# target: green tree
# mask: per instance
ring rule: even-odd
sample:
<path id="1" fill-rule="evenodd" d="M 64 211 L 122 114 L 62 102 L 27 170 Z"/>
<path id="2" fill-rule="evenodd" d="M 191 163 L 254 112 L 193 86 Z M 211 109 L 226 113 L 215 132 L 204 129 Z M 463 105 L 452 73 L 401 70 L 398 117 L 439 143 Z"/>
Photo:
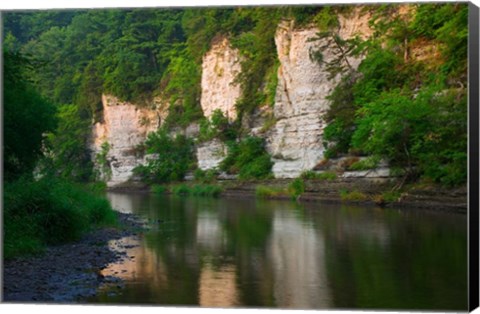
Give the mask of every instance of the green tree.
<path id="1" fill-rule="evenodd" d="M 88 147 L 90 132 L 90 120 L 81 118 L 79 108 L 75 105 L 63 105 L 58 108 L 57 118 L 58 120 L 58 125 L 55 131 L 47 134 L 47 154 L 44 166 L 46 171 L 60 177 L 75 181 L 84 182 L 93 180 L 93 167 L 90 154 Z"/>
<path id="2" fill-rule="evenodd" d="M 13 53 L 5 50 L 3 55 L 4 57 L 4 87 L 3 85 L 4 97 L 3 101 L 4 107 L 4 149 L 3 153 L 4 159 L 4 174 L 6 180 L 10 180 L 24 174 L 31 174 L 35 166 L 38 159 L 42 154 L 42 144 L 44 137 L 44 133 L 53 130 L 55 126 L 55 108 L 52 103 L 39 95 L 33 88 L 26 78 L 26 68 L 32 67 L 30 61 L 19 53 Z"/>

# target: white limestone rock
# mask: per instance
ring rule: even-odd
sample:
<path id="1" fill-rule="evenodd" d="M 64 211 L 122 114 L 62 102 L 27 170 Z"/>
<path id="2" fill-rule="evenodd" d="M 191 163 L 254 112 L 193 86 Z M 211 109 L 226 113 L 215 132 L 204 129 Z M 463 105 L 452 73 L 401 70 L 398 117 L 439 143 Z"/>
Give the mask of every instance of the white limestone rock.
<path id="1" fill-rule="evenodd" d="M 160 123 L 160 112 L 155 109 L 142 108 L 131 103 L 121 101 L 116 97 L 109 95 L 102 95 L 103 113 L 104 118 L 102 123 L 98 122 L 93 127 L 91 148 L 93 152 L 93 161 L 97 153 L 101 152 L 101 145 L 105 142 L 109 142 L 110 148 L 106 159 L 110 162 L 112 174 L 106 185 L 111 186 L 128 181 L 132 176 L 135 167 L 146 162 L 146 159 L 141 152 L 136 151 L 137 146 L 145 141 L 148 133 L 156 131 Z"/>
<path id="2" fill-rule="evenodd" d="M 198 168 L 205 170 L 216 169 L 224 158 L 226 157 L 227 153 L 227 148 L 225 144 L 217 139 L 216 139 L 197 145 L 196 154 L 198 164 Z"/>
<path id="3" fill-rule="evenodd" d="M 234 81 L 237 75 L 241 70 L 240 59 L 238 50 L 231 48 L 230 44 L 227 38 L 222 38 L 214 42 L 210 50 L 205 54 L 202 64 L 201 93 L 201 105 L 205 117 L 209 118 L 216 109 L 220 109 L 227 118 L 231 121 L 235 120 L 237 115 L 236 111 L 235 104 L 240 95 L 241 90 L 239 84 L 235 84 Z"/>
<path id="4" fill-rule="evenodd" d="M 267 141 L 267 149 L 273 157 L 274 165 L 272 170 L 276 178 L 291 178 L 296 177 L 306 170 L 310 170 L 322 160 L 325 149 L 323 145 L 323 131 L 326 125 L 322 118 L 329 108 L 329 102 L 326 98 L 332 91 L 340 80 L 339 76 L 329 81 L 329 74 L 325 67 L 310 59 L 310 51 L 319 49 L 325 40 L 310 41 L 320 31 L 314 26 L 296 30 L 292 21 L 284 21 L 278 27 L 275 38 L 280 66 L 278 70 L 278 82 L 274 107 L 274 115 L 277 122 L 270 132 Z M 368 36 L 371 32 L 368 27 L 368 16 L 362 15 L 358 8 L 350 17 L 339 17 L 340 26 L 339 33 L 344 39 L 353 37 L 359 32 L 364 36 Z M 327 47 L 322 52 L 324 61 L 328 61 L 334 58 L 334 49 Z M 361 60 L 352 58 L 348 61 L 353 67 L 357 67 Z"/>

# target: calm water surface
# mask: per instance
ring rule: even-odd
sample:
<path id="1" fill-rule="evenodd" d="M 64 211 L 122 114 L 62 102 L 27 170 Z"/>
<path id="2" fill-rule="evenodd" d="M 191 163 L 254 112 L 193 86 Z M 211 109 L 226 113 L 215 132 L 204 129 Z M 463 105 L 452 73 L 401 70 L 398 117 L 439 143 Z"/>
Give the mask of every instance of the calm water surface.
<path id="1" fill-rule="evenodd" d="M 111 203 L 118 211 L 137 214 L 152 221 L 159 221 L 158 227 L 146 233 L 141 239 L 125 238 L 123 243 L 139 245 L 128 250 L 129 259 L 124 264 L 113 264 L 104 270 L 105 274 L 115 274 L 126 280 L 125 288 L 112 287 L 102 290 L 92 302 L 109 303 L 176 305 L 216 307 L 254 307 L 312 309 L 339 308 L 465 310 L 467 305 L 467 220 L 465 215 L 427 212 L 419 210 L 396 210 L 313 203 L 305 204 L 283 201 L 197 198 L 133 194 L 108 193 Z"/>

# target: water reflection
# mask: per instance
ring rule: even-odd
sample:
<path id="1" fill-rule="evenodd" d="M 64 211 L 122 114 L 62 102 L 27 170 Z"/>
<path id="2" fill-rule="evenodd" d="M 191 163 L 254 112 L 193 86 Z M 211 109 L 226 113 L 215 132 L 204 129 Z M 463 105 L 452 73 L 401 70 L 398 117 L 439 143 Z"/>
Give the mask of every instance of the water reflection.
<path id="1" fill-rule="evenodd" d="M 273 220 L 273 231 L 268 246 L 270 262 L 272 266 L 274 274 L 274 295 L 277 306 L 284 308 L 326 308 L 331 307 L 330 293 L 329 288 L 324 261 L 325 261 L 325 245 L 323 236 L 310 225 L 303 223 L 291 215 L 287 212 L 276 211 L 274 215 Z"/>
<path id="2" fill-rule="evenodd" d="M 114 207 L 124 212 L 133 212 L 160 223 L 158 228 L 149 232 L 141 239 L 127 238 L 111 245 L 127 246 L 127 262 L 109 266 L 104 272 L 126 279 L 126 286 L 118 295 L 104 291 L 92 302 L 189 305 L 212 307 L 230 307 L 239 306 L 296 308 L 300 309 L 351 308 L 466 309 L 466 217 L 459 215 L 449 215 L 416 211 L 400 211 L 315 204 L 299 205 L 292 202 L 163 197 L 148 195 L 122 194 L 110 193 L 109 197 Z"/>

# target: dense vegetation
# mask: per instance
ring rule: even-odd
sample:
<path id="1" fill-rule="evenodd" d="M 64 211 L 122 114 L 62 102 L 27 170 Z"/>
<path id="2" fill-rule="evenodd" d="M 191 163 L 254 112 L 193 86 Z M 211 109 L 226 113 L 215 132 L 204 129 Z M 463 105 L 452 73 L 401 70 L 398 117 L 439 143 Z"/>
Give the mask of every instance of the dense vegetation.
<path id="1" fill-rule="evenodd" d="M 328 125 L 324 132 L 328 147 L 327 156 L 332 157 L 341 154 L 369 154 L 384 159 L 405 174 L 405 179 L 415 180 L 422 177 L 447 185 L 463 184 L 467 177 L 467 92 L 466 88 L 467 62 L 467 36 L 468 6 L 464 4 L 423 4 L 415 6 L 416 12 L 400 13 L 400 7 L 388 5 L 375 8 L 370 24 L 375 34 L 365 42 L 339 42 L 350 57 L 362 53 L 366 56 L 357 70 L 345 66 L 345 61 L 340 59 L 330 65 L 333 71 L 342 71 L 345 76 L 330 96 L 332 104 L 326 118 Z M 335 36 L 335 28 L 330 28 L 320 36 Z"/>
<path id="2" fill-rule="evenodd" d="M 70 165 L 62 163 L 77 155 L 67 156 L 62 154 L 75 154 L 75 138 L 78 134 L 65 132 L 77 130 L 75 125 L 65 126 L 64 115 L 71 115 L 70 109 L 58 108 L 35 91 L 26 74 L 31 68 L 32 62 L 20 54 L 4 50 L 4 57 L 4 157 L 4 198 L 3 202 L 4 258 L 10 258 L 23 254 L 38 252 L 47 244 L 54 244 L 76 239 L 84 232 L 95 226 L 114 223 L 115 216 L 107 200 L 96 195 L 84 186 L 68 182 L 80 178 L 78 172 L 82 169 L 74 169 Z M 68 136 L 60 142 L 59 137 Z M 80 152 L 85 152 L 83 146 Z M 44 136 L 49 133 L 48 139 Z"/>
<path id="3" fill-rule="evenodd" d="M 265 143 L 264 139 L 257 137 L 249 136 L 238 142 L 228 142 L 228 154 L 224 160 L 220 163 L 220 169 L 228 173 L 237 174 L 240 179 L 264 179 L 270 177 L 273 164 L 265 148 Z"/>

